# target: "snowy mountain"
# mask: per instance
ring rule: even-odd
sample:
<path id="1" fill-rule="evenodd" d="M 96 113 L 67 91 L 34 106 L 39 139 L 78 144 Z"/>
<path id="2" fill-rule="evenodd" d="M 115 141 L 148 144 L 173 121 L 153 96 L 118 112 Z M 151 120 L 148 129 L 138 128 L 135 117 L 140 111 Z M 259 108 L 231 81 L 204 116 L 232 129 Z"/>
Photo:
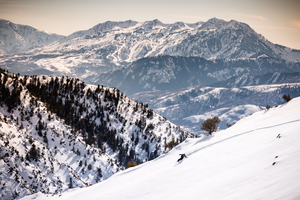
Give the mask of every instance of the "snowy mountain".
<path id="1" fill-rule="evenodd" d="M 47 45 L 64 38 L 64 36 L 53 34 L 48 33 L 29 26 L 25 25 L 16 24 L 7 20 L 0 19 L 0 55 L 9 54 L 13 54 L 27 51 L 35 48 L 40 47 Z"/>
<path id="2" fill-rule="evenodd" d="M 101 75 L 115 77 L 115 73 L 124 73 L 115 70 L 128 70 L 128 67 L 136 67 L 141 64 L 151 67 L 158 61 L 160 66 L 164 64 L 162 58 L 172 57 L 171 59 L 176 60 L 183 59 L 179 61 L 171 61 L 183 65 L 178 67 L 187 68 L 193 63 L 192 68 L 206 64 L 209 72 L 209 85 L 215 81 L 219 81 L 244 74 L 250 69 L 249 75 L 261 75 L 265 73 L 284 72 L 299 72 L 300 51 L 292 49 L 271 43 L 262 36 L 258 34 L 246 24 L 232 20 L 228 22 L 214 18 L 204 22 L 189 24 L 179 22 L 172 24 L 165 24 L 157 20 L 142 22 L 131 21 L 115 22 L 108 21 L 97 25 L 88 30 L 76 32 L 56 43 L 32 50 L 20 55 L 0 56 L 0 67 L 15 73 L 31 75 L 62 75 L 79 78 L 87 83 L 96 84 L 102 84 L 113 83 L 114 80 L 103 82 Z M 165 76 L 168 71 L 156 69 L 148 69 L 156 72 L 158 77 L 153 76 L 155 80 L 160 80 L 160 76 Z M 188 84 L 181 87 L 191 86 L 191 83 L 198 82 L 200 78 L 194 77 Z M 251 67 L 253 63 L 257 72 L 253 73 Z M 196 72 L 201 75 L 205 67 Z M 234 69 L 227 70 L 231 65 L 235 65 Z M 186 59 L 189 65 L 185 65 Z M 142 87 L 148 87 L 144 83 Z"/>
<path id="3" fill-rule="evenodd" d="M 171 91 L 152 91 L 137 93 L 131 96 L 132 99 L 138 100 L 146 103 L 159 114 L 164 116 L 171 121 L 195 134 L 204 133 L 199 128 L 203 121 L 212 117 L 217 116 L 221 119 L 221 123 L 219 125 L 220 129 L 225 129 L 227 128 L 226 124 L 233 124 L 242 118 L 248 116 L 257 111 L 265 109 L 267 105 L 272 106 L 276 106 L 284 103 L 282 96 L 289 94 L 293 97 L 300 96 L 300 82 L 293 83 L 247 86 L 238 88 L 210 87 L 200 85 Z"/>
<path id="4" fill-rule="evenodd" d="M 0 169 L 0 194 L 1 199 L 19 198 L 39 191 L 46 194 L 58 194 L 70 188 L 87 186 L 105 180 L 115 173 L 126 168 L 129 161 L 139 164 L 154 159 L 167 150 L 164 145 L 172 141 L 180 143 L 187 137 L 193 137 L 193 135 L 185 131 L 149 109 L 146 104 L 136 102 L 131 100 L 116 89 L 99 86 L 88 85 L 79 80 L 66 77 L 33 76 L 33 77 L 15 75 L 1 70 L 0 81 Z"/>
<path id="5" fill-rule="evenodd" d="M 300 127 L 300 98 L 295 98 L 286 104 L 258 112 L 241 120 L 228 129 L 216 133 L 211 136 L 202 136 L 201 138 L 187 139 L 168 153 L 154 160 L 116 174 L 106 181 L 99 183 L 87 188 L 70 190 L 61 195 L 49 196 L 39 193 L 22 198 L 22 200 L 29 200 L 33 199 L 42 200 L 74 200 L 87 199 L 94 200 L 99 199 L 122 200 L 137 199 L 149 200 L 156 199 L 207 199 L 216 200 L 221 199 L 225 200 L 240 199 L 248 200 L 259 199 L 284 199 L 288 200 L 299 199 L 300 175 L 299 171 L 300 163 L 299 131 Z M 186 154 L 187 158 L 177 164 L 177 160 L 182 153 Z"/>
<path id="6" fill-rule="evenodd" d="M 50 52 L 54 49 L 68 53 L 71 45 L 73 50 L 83 50 L 90 54 L 96 51 L 100 51 L 105 49 L 109 51 L 106 57 L 116 63 L 120 63 L 124 61 L 130 62 L 145 57 L 152 57 L 160 55 L 182 56 L 191 57 L 189 56 L 201 57 L 208 59 L 224 58 L 228 59 L 233 58 L 247 58 L 263 56 L 267 56 L 292 61 L 300 61 L 300 52 L 289 48 L 274 44 L 268 41 L 262 36 L 258 34 L 250 27 L 246 24 L 232 20 L 228 22 L 214 17 L 206 22 L 200 22 L 193 24 L 187 24 L 183 22 L 179 22 L 172 24 L 165 24 L 156 19 L 152 21 L 141 22 L 137 22 L 129 20 L 122 22 L 113 22 L 109 21 L 99 24 L 88 30 L 76 32 L 67 37 L 67 42 L 46 48 L 45 51 Z"/>

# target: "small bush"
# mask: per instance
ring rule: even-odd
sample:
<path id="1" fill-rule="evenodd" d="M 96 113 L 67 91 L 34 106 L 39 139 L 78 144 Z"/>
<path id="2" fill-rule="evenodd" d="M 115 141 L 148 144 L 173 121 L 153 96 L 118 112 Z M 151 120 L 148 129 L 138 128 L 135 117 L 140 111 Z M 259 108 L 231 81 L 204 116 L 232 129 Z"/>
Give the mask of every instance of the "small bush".
<path id="1" fill-rule="evenodd" d="M 208 132 L 208 136 L 209 135 L 213 134 L 211 133 L 217 131 L 218 125 L 221 121 L 218 117 L 214 116 L 216 117 L 210 118 L 209 118 L 203 122 L 200 128 L 200 129 Z"/>
<path id="2" fill-rule="evenodd" d="M 172 141 L 170 142 L 166 144 L 165 143 L 165 148 L 169 148 L 169 150 L 173 149 L 174 147 L 178 145 L 178 142 Z"/>
<path id="3" fill-rule="evenodd" d="M 283 97 L 281 97 L 285 100 L 284 101 L 288 102 L 292 99 L 289 94 L 287 95 L 283 95 Z"/>
<path id="4" fill-rule="evenodd" d="M 127 168 L 133 167 L 138 165 L 136 164 L 138 163 L 133 162 L 128 162 Z"/>
<path id="5" fill-rule="evenodd" d="M 266 110 L 268 110 L 272 107 L 270 105 L 266 105 Z"/>

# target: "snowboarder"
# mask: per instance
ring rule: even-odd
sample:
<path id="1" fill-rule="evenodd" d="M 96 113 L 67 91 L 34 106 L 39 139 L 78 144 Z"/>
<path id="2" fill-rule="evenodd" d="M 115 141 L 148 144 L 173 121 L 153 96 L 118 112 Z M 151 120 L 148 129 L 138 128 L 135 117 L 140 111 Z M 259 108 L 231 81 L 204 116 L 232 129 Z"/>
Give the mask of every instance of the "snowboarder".
<path id="1" fill-rule="evenodd" d="M 178 162 L 184 158 L 184 157 L 188 158 L 187 157 L 185 154 L 178 154 L 181 156 L 178 160 L 177 162 Z"/>

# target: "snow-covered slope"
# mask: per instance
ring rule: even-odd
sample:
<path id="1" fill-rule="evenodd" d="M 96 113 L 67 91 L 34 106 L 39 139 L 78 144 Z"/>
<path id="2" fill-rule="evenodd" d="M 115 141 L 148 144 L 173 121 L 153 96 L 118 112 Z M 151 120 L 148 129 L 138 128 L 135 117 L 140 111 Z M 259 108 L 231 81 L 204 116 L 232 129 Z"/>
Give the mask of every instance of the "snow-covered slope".
<path id="1" fill-rule="evenodd" d="M 22 25 L 13 23 L 7 20 L 0 19 L 0 55 L 18 53 L 27 51 L 35 48 L 44 46 L 64 38 L 64 36 L 59 35 L 55 34 L 51 34 L 26 25 Z"/>
<path id="2" fill-rule="evenodd" d="M 202 133 L 199 127 L 203 121 L 210 117 L 217 116 L 221 119 L 220 128 L 225 129 L 227 124 L 232 124 L 239 120 L 239 119 L 247 116 L 266 107 L 266 105 L 275 106 L 285 103 L 282 97 L 285 94 L 289 94 L 293 97 L 300 96 L 300 82 L 296 83 L 275 84 L 265 85 L 249 86 L 237 88 L 211 87 L 201 86 L 201 85 L 170 91 L 152 91 L 137 93 L 131 96 L 132 99 L 138 100 L 149 104 L 149 106 L 157 112 L 173 122 L 196 134 Z"/>
<path id="3" fill-rule="evenodd" d="M 12 74 L 1 71 L 0 78 L 0 86 L 1 90 L 0 97 L 0 169 L 0 199 L 5 200 L 19 198 L 39 191 L 49 194 L 57 194 L 70 188 L 77 187 L 83 187 L 106 179 L 123 168 L 117 164 L 115 159 L 101 150 L 92 146 L 87 146 L 82 138 L 74 133 L 71 127 L 65 124 L 65 121 L 49 110 L 47 105 L 40 101 L 34 96 L 30 94 L 22 77 L 14 77 Z"/>
<path id="4" fill-rule="evenodd" d="M 141 199 L 145 200 L 160 199 L 207 199 L 216 200 L 221 199 L 225 200 L 240 199 L 248 200 L 259 199 L 277 199 L 294 200 L 300 198 L 300 175 L 299 171 L 300 165 L 300 137 L 299 133 L 300 125 L 300 98 L 296 98 L 285 104 L 268 110 L 261 111 L 241 120 L 226 130 L 215 133 L 211 136 L 204 136 L 200 138 L 186 140 L 168 153 L 154 160 L 133 168 L 128 169 L 123 172 L 116 174 L 106 181 L 83 189 L 75 189 L 64 193 L 60 196 L 47 196 L 40 193 L 25 197 L 21 200 L 37 199 L 42 200 L 51 199 L 67 200 L 88 199 L 92 200 L 101 199 L 107 200 L 122 199 Z M 178 163 L 176 162 L 180 153 L 184 153 L 189 157 Z"/>
<path id="5" fill-rule="evenodd" d="M 4 200 L 22 197 L 26 195 L 40 191 L 47 194 L 58 194 L 70 188 L 90 185 L 105 180 L 115 173 L 126 168 L 129 161 L 139 164 L 153 159 L 166 151 L 165 144 L 171 141 L 180 143 L 187 137 L 192 135 L 149 109 L 146 104 L 136 102 L 131 100 L 116 89 L 99 86 L 88 85 L 78 80 L 65 77 L 50 77 L 46 76 L 38 77 L 29 77 L 16 75 L 0 70 L 0 179 L 0 199 Z"/>

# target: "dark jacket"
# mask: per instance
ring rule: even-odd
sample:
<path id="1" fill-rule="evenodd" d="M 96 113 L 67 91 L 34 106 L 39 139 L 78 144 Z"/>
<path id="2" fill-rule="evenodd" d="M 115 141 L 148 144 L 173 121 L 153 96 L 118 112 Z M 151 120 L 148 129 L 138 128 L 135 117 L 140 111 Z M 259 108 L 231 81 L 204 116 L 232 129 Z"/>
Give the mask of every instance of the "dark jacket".
<path id="1" fill-rule="evenodd" d="M 184 154 L 178 154 L 181 156 L 178 160 L 177 162 L 181 160 L 185 157 L 187 158 L 188 157 Z"/>

